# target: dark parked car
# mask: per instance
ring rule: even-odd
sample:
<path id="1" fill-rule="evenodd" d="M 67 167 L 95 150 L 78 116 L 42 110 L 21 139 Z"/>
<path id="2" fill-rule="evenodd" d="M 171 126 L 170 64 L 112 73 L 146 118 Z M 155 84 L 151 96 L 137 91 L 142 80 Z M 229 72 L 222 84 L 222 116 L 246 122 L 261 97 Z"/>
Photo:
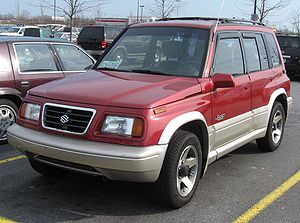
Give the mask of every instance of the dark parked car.
<path id="1" fill-rule="evenodd" d="M 77 44 L 81 46 L 84 49 L 91 55 L 96 58 L 99 58 L 100 56 L 109 45 L 125 27 L 126 26 L 104 26 L 94 25 L 92 26 L 87 26 L 82 28 L 81 32 L 80 32 L 77 40 Z"/>
<path id="2" fill-rule="evenodd" d="M 291 78 L 297 75 L 300 75 L 300 37 L 298 36 L 284 35 L 277 35 L 277 38 L 281 48 L 284 60 L 287 73 Z"/>
<path id="3" fill-rule="evenodd" d="M 55 41 L 48 39 L 21 37 L 0 37 L 0 144 L 6 142 L 6 129 L 15 122 L 17 113 L 23 97 L 29 89 L 38 85 L 57 79 L 63 78 L 70 75 L 82 72 L 91 67 L 96 61 L 79 47 L 73 44 L 62 41 Z"/>

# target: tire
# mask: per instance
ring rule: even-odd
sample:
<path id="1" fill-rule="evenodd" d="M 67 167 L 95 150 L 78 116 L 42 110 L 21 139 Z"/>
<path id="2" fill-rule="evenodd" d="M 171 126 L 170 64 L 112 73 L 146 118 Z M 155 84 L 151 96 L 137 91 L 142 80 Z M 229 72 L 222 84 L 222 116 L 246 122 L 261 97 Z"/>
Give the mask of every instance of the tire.
<path id="1" fill-rule="evenodd" d="M 7 142 L 7 128 L 15 123 L 17 118 L 18 108 L 12 101 L 5 99 L 0 99 L 0 145 L 2 144 L 6 144 Z"/>
<path id="2" fill-rule="evenodd" d="M 169 144 L 160 175 L 157 181 L 154 183 L 152 192 L 154 200 L 165 206 L 173 208 L 179 208 L 184 206 L 192 199 L 198 184 L 200 178 L 202 167 L 202 154 L 201 145 L 196 135 L 188 131 L 178 130 L 173 136 Z M 181 162 L 185 160 L 185 164 Z"/>
<path id="3" fill-rule="evenodd" d="M 281 103 L 276 101 L 272 109 L 268 125 L 267 130 L 266 136 L 262 138 L 256 140 L 257 144 L 260 149 L 261 150 L 265 152 L 270 152 L 274 151 L 280 146 L 283 136 L 284 132 L 285 118 L 285 112 L 283 107 Z"/>
<path id="4" fill-rule="evenodd" d="M 38 161 L 33 158 L 29 157 L 28 159 L 31 166 L 35 171 L 45 176 L 50 177 L 61 177 L 67 175 L 67 171 L 63 169 L 43 163 Z"/>
<path id="5" fill-rule="evenodd" d="M 160 48 L 156 48 L 154 57 L 154 61 L 156 62 L 160 62 L 161 60 L 161 49 Z"/>

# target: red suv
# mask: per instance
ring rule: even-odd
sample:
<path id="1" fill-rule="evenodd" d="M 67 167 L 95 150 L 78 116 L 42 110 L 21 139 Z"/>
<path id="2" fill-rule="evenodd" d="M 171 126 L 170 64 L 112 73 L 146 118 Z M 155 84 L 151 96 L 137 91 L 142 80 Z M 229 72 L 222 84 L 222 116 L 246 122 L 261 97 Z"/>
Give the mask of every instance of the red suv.
<path id="1" fill-rule="evenodd" d="M 29 91 L 21 107 L 17 124 L 8 129 L 8 142 L 27 156 L 32 167 L 41 174 L 51 176 L 62 175 L 65 170 L 78 171 L 88 174 L 104 176 L 111 180 L 120 180 L 138 182 L 153 182 L 153 197 L 162 204 L 175 208 L 181 207 L 190 201 L 209 164 L 228 153 L 253 140 L 257 140 L 257 145 L 264 151 L 275 151 L 282 141 L 287 114 L 292 102 L 290 95 L 290 82 L 285 72 L 283 61 L 273 30 L 257 23 L 225 19 L 181 18 L 142 24 L 136 24 L 129 27 L 118 37 L 97 63 L 93 70 L 82 75 L 53 82 L 37 87 Z M 125 42 L 135 42 L 145 42 L 135 46 L 136 54 L 130 48 L 130 57 L 116 57 L 115 52 L 121 47 L 126 47 Z M 160 56 L 156 54 L 161 47 Z"/>

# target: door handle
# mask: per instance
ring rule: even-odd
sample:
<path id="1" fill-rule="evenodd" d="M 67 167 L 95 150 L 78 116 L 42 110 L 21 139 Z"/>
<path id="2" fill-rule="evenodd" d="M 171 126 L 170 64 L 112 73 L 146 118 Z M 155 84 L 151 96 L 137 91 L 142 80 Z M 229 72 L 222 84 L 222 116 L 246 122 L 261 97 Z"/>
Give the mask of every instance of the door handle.
<path id="1" fill-rule="evenodd" d="M 29 81 L 21 81 L 21 86 L 28 86 L 29 85 Z"/>

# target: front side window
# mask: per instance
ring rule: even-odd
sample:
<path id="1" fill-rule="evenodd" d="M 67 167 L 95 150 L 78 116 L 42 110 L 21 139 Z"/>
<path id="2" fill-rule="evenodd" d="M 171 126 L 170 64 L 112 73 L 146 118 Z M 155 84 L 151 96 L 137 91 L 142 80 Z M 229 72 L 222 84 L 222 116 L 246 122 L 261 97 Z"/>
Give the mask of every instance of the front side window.
<path id="1" fill-rule="evenodd" d="M 244 70 L 242 53 L 241 46 L 239 39 L 240 38 L 220 38 L 217 44 L 217 49 L 215 57 L 214 68 L 214 73 L 222 73 L 235 75 L 239 75 L 244 74 Z"/>
<path id="2" fill-rule="evenodd" d="M 203 70 L 205 57 L 207 52 L 208 42 L 209 30 L 203 29 L 176 27 L 145 27 L 141 28 L 134 28 L 128 29 L 118 41 L 103 58 L 98 66 L 98 69 L 104 69 L 117 70 L 140 73 L 145 73 L 161 75 L 168 75 L 194 77 L 201 75 Z"/>
<path id="3" fill-rule="evenodd" d="M 261 70 L 260 65 L 260 60 L 259 56 L 257 43 L 255 38 L 243 38 L 243 41 L 245 50 L 246 58 L 247 62 L 248 72 L 253 72 Z"/>
<path id="4" fill-rule="evenodd" d="M 54 46 L 63 64 L 65 70 L 68 71 L 83 71 L 87 69 L 94 63 L 90 57 L 89 57 L 78 48 L 77 47 L 72 45 L 56 44 Z"/>
<path id="5" fill-rule="evenodd" d="M 49 48 L 46 44 L 17 44 L 15 45 L 16 55 L 18 60 L 20 71 L 21 72 L 33 72 L 54 71 L 58 71 L 58 67 L 56 65 L 53 57 Z"/>
<path id="6" fill-rule="evenodd" d="M 280 63 L 279 54 L 275 40 L 272 34 L 271 33 L 267 33 L 265 34 L 268 45 L 269 51 L 270 51 L 271 61 L 272 67 L 276 67 L 280 66 Z"/>

